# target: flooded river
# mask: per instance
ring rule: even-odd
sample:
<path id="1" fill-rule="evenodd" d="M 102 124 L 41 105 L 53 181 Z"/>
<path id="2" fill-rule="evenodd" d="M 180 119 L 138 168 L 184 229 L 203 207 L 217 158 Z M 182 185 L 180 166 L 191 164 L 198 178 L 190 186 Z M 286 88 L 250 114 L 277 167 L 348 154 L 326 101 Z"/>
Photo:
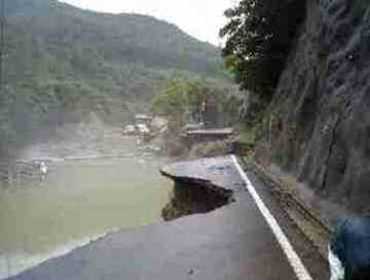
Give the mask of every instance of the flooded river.
<path id="1" fill-rule="evenodd" d="M 0 278 L 5 278 L 40 263 L 51 257 L 61 255 L 115 230 L 141 226 L 160 221 L 162 209 L 169 199 L 173 183 L 160 176 L 158 169 L 164 162 L 150 157 L 131 156 L 105 159 L 66 160 L 50 163 L 49 167 L 50 171 L 44 181 L 20 186 L 15 185 L 0 189 Z"/>

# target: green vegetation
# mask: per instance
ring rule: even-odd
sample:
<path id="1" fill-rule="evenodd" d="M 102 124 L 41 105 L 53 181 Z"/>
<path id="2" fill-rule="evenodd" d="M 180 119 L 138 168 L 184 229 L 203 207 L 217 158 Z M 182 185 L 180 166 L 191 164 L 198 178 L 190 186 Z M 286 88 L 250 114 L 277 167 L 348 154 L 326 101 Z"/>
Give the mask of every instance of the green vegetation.
<path id="1" fill-rule="evenodd" d="M 251 146 L 255 145 L 256 137 L 256 133 L 255 129 L 251 129 L 243 127 L 240 130 L 240 139 L 241 143 L 248 145 L 252 145 Z"/>
<path id="2" fill-rule="evenodd" d="M 164 82 L 179 74 L 192 79 L 196 77 L 208 77 L 228 81 L 223 69 L 219 49 L 209 44 L 198 41 L 183 32 L 175 26 L 151 17 L 131 14 L 110 15 L 96 13 L 79 9 L 53 0 L 5 0 L 6 12 L 4 70 L 4 77 L 5 84 L 2 89 L 0 104 L 0 150 L 9 151 L 10 143 L 21 144 L 34 137 L 39 128 L 51 127 L 69 121 L 77 121 L 91 111 L 99 113 L 105 120 L 121 122 L 138 110 L 147 110 L 153 97 Z"/>
<path id="3" fill-rule="evenodd" d="M 368 21 L 370 17 L 370 12 L 369 14 L 370 8 L 370 2 L 368 1 L 358 0 L 354 0 L 352 6 L 351 6 L 353 18 L 353 22 L 354 24 L 358 24 L 361 23 L 362 20 L 364 20 Z"/>
<path id="4" fill-rule="evenodd" d="M 189 79 L 182 77 L 176 77 L 165 82 L 162 89 L 158 95 L 153 98 L 152 105 L 152 109 L 154 113 L 167 116 L 175 128 L 181 128 L 187 123 L 196 123 L 204 121 L 204 103 L 212 103 L 215 108 L 213 108 L 215 114 L 212 117 L 213 125 L 218 126 L 224 126 L 231 125 L 239 119 L 239 108 L 242 102 L 239 97 L 240 92 L 228 84 L 222 83 L 216 80 L 204 79 Z"/>
<path id="5" fill-rule="evenodd" d="M 300 27 L 306 15 L 306 1 L 300 0 L 284 0 L 280 1 L 272 0 L 241 0 L 237 6 L 229 9 L 225 12 L 228 22 L 220 31 L 220 35 L 226 39 L 226 44 L 222 51 L 226 68 L 247 95 L 247 104 L 240 129 L 240 142 L 248 147 L 253 148 L 258 140 L 264 137 L 263 134 L 269 127 L 268 117 L 273 111 L 270 105 L 280 78 L 296 39 Z"/>
<path id="6" fill-rule="evenodd" d="M 264 100 L 268 102 L 272 96 L 284 67 L 296 35 L 298 29 L 305 16 L 305 11 L 306 1 L 298 0 L 284 0 L 280 1 L 272 0 L 242 0 L 237 7 L 232 8 L 224 12 L 229 21 L 227 25 L 220 31 L 220 35 L 227 39 L 226 44 L 223 50 L 226 65 L 242 88 L 258 94 Z"/>
<path id="7" fill-rule="evenodd" d="M 197 128 L 201 121 L 207 127 L 233 126 L 241 119 L 240 114 L 240 109 L 244 101 L 244 94 L 240 92 L 236 86 L 230 86 L 229 84 L 221 83 L 217 80 L 207 79 L 190 79 L 179 76 L 165 82 L 159 94 L 153 98 L 152 105 L 152 110 L 155 114 L 165 116 L 169 121 L 169 128 L 163 138 L 164 146 L 166 149 L 166 153 L 172 156 L 182 156 L 186 154 L 191 157 L 207 156 L 223 154 L 227 152 L 228 146 L 223 142 L 200 145 L 189 151 L 180 137 L 185 126 Z"/>
<path id="8" fill-rule="evenodd" d="M 208 89 L 199 81 L 192 80 L 192 81 L 181 78 L 175 78 L 166 82 L 162 91 L 153 100 L 153 104 L 152 108 L 154 113 L 169 116 L 171 121 L 176 123 L 180 126 L 184 125 L 187 117 L 189 118 L 194 117 L 198 122 L 202 103 L 205 99 L 208 93 Z"/>

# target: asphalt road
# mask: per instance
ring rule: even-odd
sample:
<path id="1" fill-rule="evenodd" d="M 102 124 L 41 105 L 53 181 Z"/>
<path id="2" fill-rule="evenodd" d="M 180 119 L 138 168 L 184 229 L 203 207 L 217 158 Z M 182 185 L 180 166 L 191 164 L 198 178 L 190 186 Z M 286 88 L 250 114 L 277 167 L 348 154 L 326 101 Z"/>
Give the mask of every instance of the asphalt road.
<path id="1" fill-rule="evenodd" d="M 168 167 L 165 171 L 178 173 L 182 176 L 188 176 L 192 174 L 200 179 L 208 180 L 217 185 L 234 191 L 235 202 L 209 213 L 189 216 L 171 222 L 152 225 L 133 230 L 114 233 L 89 245 L 76 250 L 65 256 L 51 260 L 33 269 L 10 279 L 25 280 L 94 280 L 137 279 L 180 280 L 184 279 L 221 280 L 281 280 L 298 279 L 291 265 L 255 201 L 245 187 L 245 182 L 238 171 L 230 156 L 193 162 L 182 163 Z M 320 256 L 313 254 L 309 263 L 321 261 Z M 301 246 L 306 247 L 305 243 L 301 241 Z"/>

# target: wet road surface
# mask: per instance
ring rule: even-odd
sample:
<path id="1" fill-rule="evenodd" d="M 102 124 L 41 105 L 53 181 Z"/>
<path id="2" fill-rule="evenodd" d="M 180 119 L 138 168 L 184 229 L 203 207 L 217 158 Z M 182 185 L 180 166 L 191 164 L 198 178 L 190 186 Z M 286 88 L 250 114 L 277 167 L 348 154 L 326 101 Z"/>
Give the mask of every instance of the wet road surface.
<path id="1" fill-rule="evenodd" d="M 261 214 L 252 198 L 245 188 L 245 184 L 232 161 L 231 156 L 188 163 L 181 163 L 165 168 L 165 172 L 185 177 L 195 175 L 198 179 L 207 180 L 218 186 L 231 189 L 235 192 L 235 202 L 209 213 L 189 216 L 167 223 L 162 223 L 132 230 L 118 232 L 107 236 L 90 245 L 80 248 L 65 256 L 47 262 L 12 279 L 25 280 L 47 280 L 142 279 L 172 279 L 233 280 L 244 279 L 258 280 L 297 279 L 288 261 L 271 230 Z"/>

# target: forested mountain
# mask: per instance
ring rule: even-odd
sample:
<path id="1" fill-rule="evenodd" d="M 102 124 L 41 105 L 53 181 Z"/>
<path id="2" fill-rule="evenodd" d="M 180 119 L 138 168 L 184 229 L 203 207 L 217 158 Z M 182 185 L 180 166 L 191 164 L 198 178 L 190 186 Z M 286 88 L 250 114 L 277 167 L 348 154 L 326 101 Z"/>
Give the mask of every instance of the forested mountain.
<path id="1" fill-rule="evenodd" d="M 178 27 L 151 17 L 132 14 L 124 14 L 116 15 L 96 13 L 80 9 L 52 0 L 8 0 L 6 10 L 9 24 L 17 33 L 32 36 L 32 42 L 36 43 L 35 47 L 45 46 L 43 50 L 55 55 L 63 55 L 62 48 L 65 52 L 70 51 L 69 59 L 74 55 L 80 55 L 82 50 L 86 56 L 94 51 L 95 59 L 103 59 L 111 62 L 120 63 L 127 62 L 141 63 L 147 66 L 162 67 L 171 67 L 206 73 L 214 73 L 217 69 L 219 50 L 211 45 L 201 42 L 184 33 Z"/>
<path id="2" fill-rule="evenodd" d="M 121 111 L 125 117 L 129 111 L 133 111 L 139 102 L 151 99 L 161 82 L 178 73 L 187 76 L 198 76 L 225 79 L 222 70 L 222 64 L 218 49 L 210 44 L 201 42 L 184 33 L 176 26 L 152 17 L 133 14 L 103 14 L 80 9 L 54 0 L 5 0 L 6 25 L 5 30 L 4 77 L 5 85 L 1 94 L 0 107 L 0 132 L 4 148 L 4 139 L 16 139 L 15 134 L 33 130 L 41 123 L 53 124 L 62 122 L 69 118 L 73 120 L 80 115 L 92 110 L 105 111 Z"/>

